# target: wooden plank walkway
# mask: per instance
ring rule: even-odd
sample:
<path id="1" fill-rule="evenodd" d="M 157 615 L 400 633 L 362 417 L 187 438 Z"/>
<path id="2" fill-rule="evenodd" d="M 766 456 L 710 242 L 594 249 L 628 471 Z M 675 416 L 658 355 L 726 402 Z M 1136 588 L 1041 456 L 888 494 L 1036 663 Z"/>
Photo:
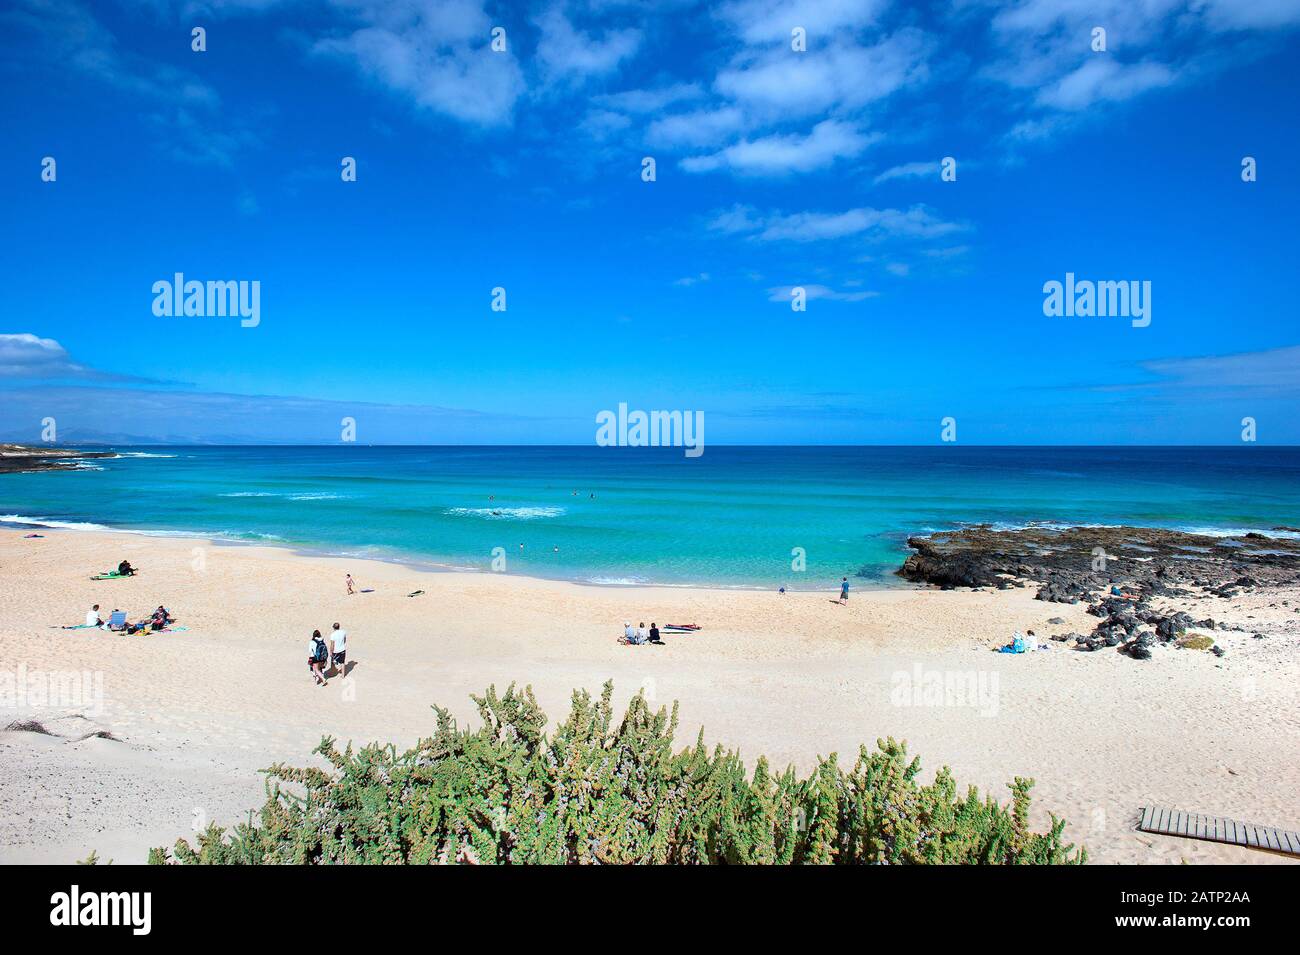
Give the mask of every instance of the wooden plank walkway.
<path id="1" fill-rule="evenodd" d="M 1300 856 L 1300 832 L 1256 825 L 1230 819 L 1186 812 L 1162 807 L 1143 806 L 1139 830 L 1144 832 L 1206 840 L 1285 853 Z"/>

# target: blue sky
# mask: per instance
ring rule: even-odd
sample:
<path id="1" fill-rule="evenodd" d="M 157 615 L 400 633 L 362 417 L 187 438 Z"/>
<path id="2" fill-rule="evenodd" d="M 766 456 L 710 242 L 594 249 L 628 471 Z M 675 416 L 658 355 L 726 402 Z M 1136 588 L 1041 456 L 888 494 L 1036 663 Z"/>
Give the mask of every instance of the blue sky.
<path id="1" fill-rule="evenodd" d="M 0 437 L 34 441 L 50 415 L 64 440 L 337 441 L 342 416 L 356 417 L 359 441 L 382 443 L 591 443 L 596 412 L 617 407 L 703 411 L 710 443 L 934 443 L 951 415 L 962 443 L 1238 443 L 1243 416 L 1256 418 L 1260 443 L 1300 443 L 1300 337 L 1296 334 L 1298 0 L 1144 0 L 892 3 L 887 0 L 734 0 L 720 3 L 484 2 L 60 2 L 15 1 L 0 10 L 3 232 L 0 236 Z M 1151 281 L 1152 324 L 1137 329 L 1124 317 L 1045 317 L 1043 285 L 1070 272 L 1082 279 Z M 260 281 L 260 325 L 245 329 L 232 317 L 156 317 L 151 286 L 179 271 L 189 279 Z M 341 158 L 356 157 L 357 182 L 341 181 Z M 807 311 L 790 309 L 792 286 L 808 290 Z M 507 311 L 491 311 L 492 288 L 506 288 Z M 1258 161 L 1257 182 L 1241 181 L 1245 156 Z M 190 49 L 194 26 L 206 29 L 207 51 Z M 956 181 L 940 178 L 943 156 L 956 159 Z M 645 156 L 656 159 L 656 182 L 641 180 Z M 57 161 L 56 181 L 41 181 L 45 156 Z M 506 51 L 488 47 L 496 26 L 505 29 Z M 792 50 L 793 28 L 806 30 L 806 51 Z M 1093 28 L 1105 28 L 1106 50 L 1094 51 Z"/>

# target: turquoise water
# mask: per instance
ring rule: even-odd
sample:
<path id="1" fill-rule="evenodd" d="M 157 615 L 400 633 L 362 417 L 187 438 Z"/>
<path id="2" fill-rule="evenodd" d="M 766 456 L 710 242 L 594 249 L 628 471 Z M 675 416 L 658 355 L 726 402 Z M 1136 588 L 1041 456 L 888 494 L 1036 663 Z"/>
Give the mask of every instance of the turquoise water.
<path id="1" fill-rule="evenodd" d="M 490 570 L 494 548 L 502 548 L 506 572 L 600 583 L 720 584 L 742 586 L 825 587 L 847 574 L 882 581 L 906 557 L 906 536 L 976 522 L 1126 523 L 1224 532 L 1300 525 L 1300 448 L 767 448 L 709 447 L 702 457 L 687 460 L 680 449 L 572 447 L 339 447 L 171 447 L 122 449 L 124 457 L 86 462 L 95 469 L 0 476 L 0 519 L 194 534 L 333 553 Z M 794 548 L 804 549 L 806 570 L 792 570 Z"/>

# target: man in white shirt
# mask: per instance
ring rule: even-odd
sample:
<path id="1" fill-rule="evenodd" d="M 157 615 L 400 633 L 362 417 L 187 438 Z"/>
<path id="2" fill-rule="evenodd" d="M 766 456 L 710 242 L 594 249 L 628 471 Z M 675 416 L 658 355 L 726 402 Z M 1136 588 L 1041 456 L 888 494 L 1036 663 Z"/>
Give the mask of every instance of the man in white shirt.
<path id="1" fill-rule="evenodd" d="M 95 604 L 86 614 L 85 623 L 86 627 L 99 628 L 103 627 L 103 622 L 99 615 L 99 605 Z"/>
<path id="2" fill-rule="evenodd" d="M 334 622 L 331 636 L 332 649 L 331 662 L 340 676 L 346 676 L 347 631 L 341 628 L 339 623 Z"/>

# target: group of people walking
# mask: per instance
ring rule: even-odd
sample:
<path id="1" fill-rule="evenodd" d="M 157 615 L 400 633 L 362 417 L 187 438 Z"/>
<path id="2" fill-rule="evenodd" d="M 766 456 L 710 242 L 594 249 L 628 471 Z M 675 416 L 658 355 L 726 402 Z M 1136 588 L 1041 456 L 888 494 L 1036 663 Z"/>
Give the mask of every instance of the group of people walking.
<path id="1" fill-rule="evenodd" d="M 338 676 L 347 677 L 347 632 L 335 621 L 327 641 L 318 629 L 313 632 L 308 649 L 309 654 L 308 661 L 309 669 L 316 684 L 320 686 L 328 685 L 326 675 L 331 672 Z"/>

